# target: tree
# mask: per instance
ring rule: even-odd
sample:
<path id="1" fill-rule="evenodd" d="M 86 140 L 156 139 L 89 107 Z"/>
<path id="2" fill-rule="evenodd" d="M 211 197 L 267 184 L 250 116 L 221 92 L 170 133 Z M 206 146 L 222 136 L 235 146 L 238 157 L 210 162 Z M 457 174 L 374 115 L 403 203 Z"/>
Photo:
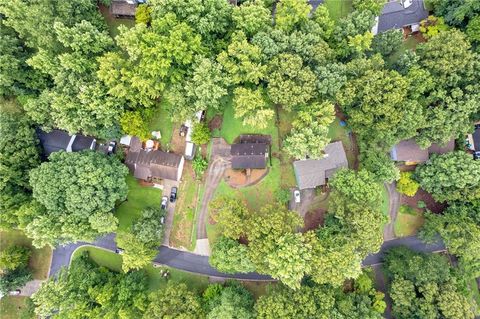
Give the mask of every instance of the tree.
<path id="1" fill-rule="evenodd" d="M 258 85 L 259 81 L 265 76 L 266 70 L 266 66 L 261 63 L 261 59 L 262 53 L 259 47 L 248 42 L 246 36 L 241 30 L 233 34 L 231 42 L 228 46 L 227 50 L 222 52 L 218 55 L 217 60 L 229 76 L 230 80 L 233 84 L 253 84 Z"/>
<path id="2" fill-rule="evenodd" d="M 147 140 L 151 137 L 151 133 L 149 132 L 147 124 L 144 120 L 144 117 L 140 111 L 126 111 L 120 119 L 120 123 L 122 131 L 125 134 L 137 137 L 143 141 Z"/>
<path id="3" fill-rule="evenodd" d="M 211 133 L 209 128 L 206 124 L 200 123 L 195 123 L 193 127 L 192 137 L 191 138 L 193 143 L 198 144 L 196 145 L 201 145 L 205 144 L 209 142 L 211 137 Z"/>
<path id="4" fill-rule="evenodd" d="M 335 50 L 341 58 L 347 58 L 354 55 L 356 53 L 364 53 L 356 51 L 357 48 L 363 49 L 369 47 L 359 46 L 361 47 L 349 45 L 349 41 L 352 45 L 351 39 L 364 40 L 368 40 L 369 35 L 367 35 L 371 30 L 375 22 L 375 14 L 367 10 L 361 11 L 356 10 L 347 16 L 339 20 L 334 29 L 331 42 L 335 46 Z M 356 38 L 357 35 L 361 36 Z"/>
<path id="5" fill-rule="evenodd" d="M 197 58 L 193 66 L 192 75 L 188 77 L 182 82 L 172 87 L 167 93 L 168 99 L 175 107 L 172 116 L 176 119 L 183 121 L 194 117 L 197 112 L 209 110 L 219 110 L 221 106 L 221 100 L 228 94 L 227 90 L 230 80 L 226 77 L 222 68 L 218 63 L 207 58 Z"/>
<path id="6" fill-rule="evenodd" d="M 30 193 L 30 187 L 28 179 L 29 171 L 40 164 L 38 140 L 36 136 L 33 124 L 23 113 L 13 113 L 3 109 L 3 104 L 0 114 L 0 134 L 2 137 L 0 141 L 0 192 L 1 196 L 0 205 L 2 211 L 1 224 L 11 226 L 18 225 L 18 219 L 15 213 L 21 205 L 29 201 Z"/>
<path id="7" fill-rule="evenodd" d="M 402 45 L 403 39 L 403 34 L 401 30 L 390 30 L 377 34 L 373 39 L 371 48 L 374 53 L 380 53 L 384 57 L 386 57 L 393 53 L 394 51 Z"/>
<path id="8" fill-rule="evenodd" d="M 254 1 L 252 2 L 246 2 L 241 5 L 234 8 L 232 14 L 232 18 L 235 25 L 235 29 L 243 31 L 248 37 L 252 37 L 259 32 L 264 30 L 269 27 L 272 23 L 272 18 L 270 10 L 263 5 L 260 1 Z"/>
<path id="9" fill-rule="evenodd" d="M 313 70 L 316 76 L 317 80 L 316 92 L 319 96 L 320 99 L 329 100 L 335 100 L 335 97 L 340 90 L 347 81 L 346 66 L 340 63 L 332 63 L 324 66 L 318 66 Z"/>
<path id="10" fill-rule="evenodd" d="M 151 28 L 141 23 L 130 29 L 121 25 L 119 29 L 120 33 L 116 39 L 120 52 L 109 52 L 99 58 L 100 66 L 98 72 L 98 76 L 109 89 L 109 94 L 121 99 L 127 99 L 132 107 L 148 107 L 153 105 L 162 94 L 168 84 L 180 82 L 187 70 L 194 61 L 194 57 L 202 51 L 201 37 L 193 31 L 191 27 L 184 22 L 180 22 L 174 13 L 167 13 L 164 17 L 152 19 Z"/>
<path id="11" fill-rule="evenodd" d="M 274 103 L 280 104 L 287 110 L 292 110 L 293 107 L 304 104 L 311 100 L 314 96 L 315 84 L 315 76 L 309 67 L 302 67 L 303 62 L 300 56 L 289 54 L 280 54 L 271 61 L 269 65 L 267 93 Z"/>
<path id="12" fill-rule="evenodd" d="M 435 200 L 440 202 L 457 200 L 464 201 L 470 201 L 480 198 L 480 190 L 478 186 L 480 183 L 480 162 L 474 160 L 472 156 L 462 151 L 456 151 L 440 155 L 434 154 L 429 160 L 416 168 L 414 177 L 420 184 L 423 189 L 431 194 Z"/>
<path id="13" fill-rule="evenodd" d="M 164 230 L 164 226 L 161 222 L 164 212 L 158 208 L 148 207 L 143 210 L 141 218 L 140 218 L 134 222 L 129 232 L 119 232 L 117 235 L 117 243 L 124 251 L 122 254 L 122 268 L 125 273 L 133 269 L 140 269 L 150 264 L 152 260 L 158 252 L 157 249 L 160 245 L 163 237 Z"/>
<path id="14" fill-rule="evenodd" d="M 420 26 L 419 29 L 423 36 L 427 39 L 429 39 L 435 36 L 441 32 L 448 30 L 448 26 L 446 25 L 445 24 L 444 19 L 441 17 L 437 17 L 431 15 L 426 18 L 420 22 Z"/>
<path id="15" fill-rule="evenodd" d="M 197 154 L 193 160 L 192 163 L 192 167 L 198 179 L 200 179 L 208 167 L 208 160 L 201 155 Z"/>
<path id="16" fill-rule="evenodd" d="M 247 246 L 243 245 L 232 239 L 221 236 L 214 244 L 211 255 L 209 259 L 210 264 L 221 272 L 230 273 L 246 273 L 255 271 L 255 266 L 249 259 Z"/>
<path id="17" fill-rule="evenodd" d="M 377 16 L 379 15 L 384 5 L 387 1 L 385 0 L 353 0 L 352 5 L 355 10 L 360 11 L 369 11 Z"/>
<path id="18" fill-rule="evenodd" d="M 466 33 L 467 35 L 469 40 L 473 43 L 479 43 L 480 41 L 480 15 L 478 15 L 469 21 L 469 22 L 466 29 Z"/>
<path id="19" fill-rule="evenodd" d="M 325 6 L 318 6 L 316 10 L 313 12 L 313 16 L 312 18 L 313 20 L 320 29 L 322 31 L 318 33 L 320 34 L 324 40 L 328 40 L 331 38 L 334 28 L 335 23 L 334 21 L 330 16 L 329 9 Z"/>
<path id="20" fill-rule="evenodd" d="M 135 22 L 138 23 L 143 23 L 148 25 L 151 21 L 152 17 L 151 19 L 152 8 L 149 5 L 145 4 L 141 4 L 136 8 L 135 15 Z"/>
<path id="21" fill-rule="evenodd" d="M 111 212 L 117 202 L 126 198 L 127 188 L 125 177 L 128 172 L 127 168 L 116 159 L 96 152 L 87 151 L 78 153 L 54 152 L 49 157 L 49 161 L 30 171 L 30 182 L 33 192 L 33 198 L 46 208 L 38 212 L 26 229 L 28 236 L 34 239 L 33 243 L 37 247 L 41 247 L 47 244 L 53 247 L 61 243 L 74 242 L 80 240 L 91 241 L 99 235 L 114 231 L 116 229 L 118 220 Z M 106 223 L 96 227 L 98 220 L 105 220 Z"/>
<path id="22" fill-rule="evenodd" d="M 208 319 L 224 318 L 239 319 L 251 319 L 255 318 L 253 311 L 254 300 L 252 295 L 246 288 L 235 282 L 228 284 L 226 287 L 222 288 L 220 293 L 209 303 L 209 308 L 211 308 L 207 315 Z"/>
<path id="23" fill-rule="evenodd" d="M 286 153 L 296 159 L 303 159 L 305 158 L 318 159 L 323 157 L 323 151 L 328 143 L 330 142 L 330 138 L 327 136 L 329 125 L 334 121 L 334 107 L 331 103 L 325 102 L 320 104 L 316 103 L 304 108 L 298 113 L 298 117 L 293 123 L 291 133 L 285 138 L 283 146 Z"/>
<path id="24" fill-rule="evenodd" d="M 20 267 L 15 269 L 6 271 L 0 275 L 0 293 L 4 295 L 11 291 L 15 290 L 24 286 L 28 281 L 32 280 L 32 274 L 26 267 Z"/>
<path id="25" fill-rule="evenodd" d="M 249 213 L 245 205 L 240 201 L 233 198 L 225 197 L 221 197 L 213 201 L 209 206 L 212 219 L 217 223 L 222 234 L 226 237 L 237 240 L 247 231 L 245 224 L 245 220 L 249 217 Z"/>
<path id="26" fill-rule="evenodd" d="M 265 99 L 263 91 L 261 88 L 254 89 L 250 89 L 242 87 L 237 87 L 234 91 L 234 101 L 233 99 L 235 114 L 235 118 L 243 119 L 243 125 L 248 126 L 252 126 L 260 129 L 268 127 L 269 122 L 274 118 L 275 112 L 270 108 Z"/>
<path id="27" fill-rule="evenodd" d="M 151 294 L 149 298 L 150 302 L 144 314 L 143 318 L 147 319 L 166 318 L 174 318 L 185 319 L 190 318 L 194 319 L 203 317 L 203 313 L 199 299 L 193 292 L 189 291 L 186 285 L 182 283 L 178 284 L 170 282 L 166 287 Z"/>
<path id="28" fill-rule="evenodd" d="M 374 175 L 376 180 L 380 182 L 392 183 L 400 178 L 400 172 L 396 165 L 386 153 L 373 150 L 368 150 L 361 153 L 361 164 L 363 168 L 367 170 Z"/>
<path id="29" fill-rule="evenodd" d="M 465 283 L 461 277 L 455 276 L 453 270 L 443 255 L 418 253 L 408 250 L 405 246 L 389 250 L 385 258 L 384 269 L 391 283 L 389 290 L 393 303 L 392 311 L 394 316 L 399 319 L 416 317 L 429 318 L 474 318 L 473 307 L 470 300 L 462 293 L 462 287 Z"/>
<path id="30" fill-rule="evenodd" d="M 418 182 L 413 179 L 413 172 L 401 172 L 400 174 L 400 178 L 397 184 L 396 188 L 398 192 L 406 195 L 411 197 L 415 195 L 417 191 L 420 186 Z"/>
<path id="31" fill-rule="evenodd" d="M 471 19 L 480 14 L 480 4 L 475 1 L 469 1 L 447 0 L 429 0 L 434 9 L 435 15 L 444 17 L 446 22 L 450 25 L 459 26 L 463 24 L 466 20 Z"/>
<path id="32" fill-rule="evenodd" d="M 88 254 L 84 252 L 78 257 L 74 259 L 68 269 L 64 268 L 57 276 L 46 281 L 32 297 L 35 307 L 35 314 L 40 317 L 82 317 L 95 318 L 99 316 L 110 318 L 140 318 L 147 305 L 147 297 L 146 292 L 148 288 L 147 276 L 145 272 L 131 272 L 124 274 L 111 271 L 104 267 L 100 267 L 88 258 Z"/>
<path id="33" fill-rule="evenodd" d="M 0 252 L 0 270 L 4 271 L 9 271 L 14 270 L 18 268 L 23 268 L 27 267 L 31 252 L 28 248 L 20 246 L 10 246 Z"/>
<path id="34" fill-rule="evenodd" d="M 275 20 L 275 27 L 287 33 L 292 31 L 300 26 L 307 21 L 309 13 L 313 8 L 306 2 L 294 0 L 280 0 L 276 7 Z"/>

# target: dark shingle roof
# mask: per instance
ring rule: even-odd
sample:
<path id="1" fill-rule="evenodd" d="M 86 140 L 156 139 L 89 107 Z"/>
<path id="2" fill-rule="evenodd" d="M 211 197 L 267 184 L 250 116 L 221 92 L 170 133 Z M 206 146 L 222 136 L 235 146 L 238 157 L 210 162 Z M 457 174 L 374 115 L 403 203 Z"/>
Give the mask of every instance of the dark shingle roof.
<path id="1" fill-rule="evenodd" d="M 238 144 L 234 144 L 231 146 L 232 166 L 233 169 L 261 169 L 266 167 L 268 152 L 268 145 L 264 143 L 242 143 Z"/>
<path id="2" fill-rule="evenodd" d="M 301 160 L 293 162 L 297 183 L 299 189 L 307 189 L 316 187 L 325 184 L 326 178 L 330 178 L 339 168 L 348 168 L 348 161 L 341 141 L 328 144 L 325 148 L 325 157 L 321 159 L 315 160 L 307 159 L 309 160 Z"/>
<path id="3" fill-rule="evenodd" d="M 409 7 L 405 8 L 403 6 L 399 1 L 390 1 L 385 4 L 379 17 L 378 26 L 378 32 L 384 32 L 388 30 L 394 29 L 398 29 L 412 24 L 418 23 L 428 17 L 428 12 L 424 6 L 423 0 L 412 0 L 412 3 Z"/>
<path id="4" fill-rule="evenodd" d="M 435 153 L 436 154 L 444 154 L 453 151 L 455 147 L 455 139 L 451 139 L 446 145 L 442 145 L 434 143 L 428 148 L 429 154 Z"/>
<path id="5" fill-rule="evenodd" d="M 414 139 L 408 139 L 400 142 L 392 148 L 391 153 L 391 158 L 396 161 L 414 162 L 418 163 L 427 161 L 429 157 L 429 154 L 435 153 L 438 154 L 442 154 L 450 152 L 454 150 L 455 144 L 455 140 L 451 139 L 446 145 L 433 144 L 427 149 L 421 149 Z"/>
<path id="6" fill-rule="evenodd" d="M 95 139 L 85 136 L 77 134 L 75 137 L 74 142 L 73 142 L 71 147 L 74 152 L 88 149 L 92 149 L 94 146 Z"/>
<path id="7" fill-rule="evenodd" d="M 67 132 L 59 130 L 53 130 L 48 133 L 40 129 L 37 129 L 37 135 L 43 148 L 44 154 L 48 157 L 51 153 L 62 150 L 66 150 L 69 144 L 71 137 Z"/>
<path id="8" fill-rule="evenodd" d="M 142 179 L 146 180 L 151 177 L 163 179 L 177 180 L 178 172 L 182 157 L 180 154 L 168 153 L 158 150 L 148 151 L 142 150 L 135 152 L 129 151 L 124 162 L 129 168 L 136 178 Z"/>
<path id="9" fill-rule="evenodd" d="M 475 151 L 480 151 L 480 127 L 477 127 L 473 133 L 472 135 L 474 144 L 473 146 L 474 146 Z"/>

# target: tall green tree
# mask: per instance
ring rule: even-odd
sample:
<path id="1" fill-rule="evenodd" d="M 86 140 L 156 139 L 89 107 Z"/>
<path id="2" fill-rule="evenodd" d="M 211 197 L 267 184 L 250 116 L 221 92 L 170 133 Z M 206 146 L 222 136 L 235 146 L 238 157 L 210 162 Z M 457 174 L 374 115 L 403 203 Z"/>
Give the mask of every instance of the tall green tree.
<path id="1" fill-rule="evenodd" d="M 252 89 L 241 87 L 237 87 L 234 91 L 234 99 L 233 99 L 235 114 L 236 118 L 242 119 L 243 125 L 248 126 L 252 126 L 261 129 L 266 128 L 273 118 L 275 114 L 274 110 L 270 108 L 267 102 L 262 88 Z"/>
<path id="2" fill-rule="evenodd" d="M 114 231 L 118 222 L 112 211 L 117 201 L 125 199 L 127 192 L 125 178 L 128 172 L 127 168 L 114 157 L 109 157 L 96 152 L 87 151 L 75 153 L 56 152 L 49 155 L 49 161 L 30 171 L 30 182 L 33 192 L 34 199 L 43 205 L 46 209 L 38 211 L 26 229 L 28 236 L 34 239 L 34 246 L 41 247 L 45 245 L 55 246 L 62 243 L 74 242 L 80 240 L 91 241 L 99 235 Z"/>
<path id="3" fill-rule="evenodd" d="M 472 156 L 462 151 L 456 151 L 441 155 L 433 154 L 429 161 L 418 166 L 415 172 L 415 179 L 418 180 L 423 189 L 432 194 L 435 200 L 442 202 L 445 201 L 452 201 L 456 200 L 463 201 L 470 201 L 480 198 L 480 162 L 474 160 Z"/>
<path id="4" fill-rule="evenodd" d="M 221 272 L 230 273 L 246 273 L 255 271 L 255 265 L 251 261 L 248 254 L 248 247 L 235 240 L 222 236 L 213 244 L 212 253 L 209 259 L 210 264 Z"/>
<path id="5" fill-rule="evenodd" d="M 221 232 L 226 237 L 237 240 L 247 232 L 247 227 L 244 222 L 249 218 L 250 213 L 246 207 L 245 204 L 236 199 L 228 197 L 220 197 L 208 205 L 210 213 L 213 220 L 216 221 Z"/>
<path id="6" fill-rule="evenodd" d="M 251 293 L 241 285 L 236 282 L 227 283 L 226 287 L 221 287 L 217 293 L 209 298 L 207 302 L 208 311 L 207 318 L 210 319 L 222 318 L 251 319 L 255 318 L 253 310 L 254 299 Z"/>
<path id="7" fill-rule="evenodd" d="M 312 8 L 306 1 L 288 0 L 282 0 L 278 2 L 276 7 L 275 18 L 275 26 L 280 29 L 288 33 L 307 21 L 309 14 Z"/>
<path id="8" fill-rule="evenodd" d="M 27 267 L 31 253 L 31 251 L 26 247 L 13 245 L 6 248 L 0 252 L 0 270 L 4 271 L 9 270 L 13 270 L 19 268 L 23 268 Z"/>
<path id="9" fill-rule="evenodd" d="M 232 18 L 234 23 L 237 30 L 242 30 L 248 37 L 252 37 L 259 32 L 264 30 L 272 25 L 272 16 L 270 10 L 260 1 L 252 1 L 250 2 L 243 2 L 240 6 L 234 7 L 232 14 Z"/>

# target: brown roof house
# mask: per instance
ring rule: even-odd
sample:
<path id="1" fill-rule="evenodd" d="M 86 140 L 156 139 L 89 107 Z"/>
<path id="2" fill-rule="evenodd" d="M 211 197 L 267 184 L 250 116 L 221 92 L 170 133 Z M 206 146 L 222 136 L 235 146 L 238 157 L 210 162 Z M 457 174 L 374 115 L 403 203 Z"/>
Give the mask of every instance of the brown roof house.
<path id="1" fill-rule="evenodd" d="M 262 169 L 266 168 L 269 154 L 269 147 L 271 143 L 271 137 L 267 135 L 240 135 L 238 143 L 232 144 L 230 150 L 232 166 L 233 169 Z"/>
<path id="2" fill-rule="evenodd" d="M 179 181 L 182 175 L 184 164 L 184 157 L 177 154 L 164 152 L 159 150 L 145 150 L 141 148 L 141 143 L 139 139 L 133 136 L 130 142 L 130 148 L 125 160 L 125 163 L 136 178 L 153 182 L 166 179 L 168 180 Z"/>
<path id="3" fill-rule="evenodd" d="M 407 140 L 403 140 L 393 147 L 390 153 L 392 160 L 401 162 L 405 162 L 406 165 L 413 165 L 424 162 L 428 160 L 430 154 L 442 154 L 450 152 L 454 150 L 455 144 L 454 139 L 450 140 L 444 147 L 438 144 L 432 144 L 429 148 L 425 149 L 421 149 L 414 139 L 409 139 Z"/>
<path id="4" fill-rule="evenodd" d="M 326 179 L 328 179 L 338 170 L 342 168 L 348 168 L 348 162 L 342 142 L 338 141 L 339 142 L 334 142 L 327 145 L 324 150 L 325 154 L 323 158 L 316 160 L 308 159 L 295 161 L 293 164 L 298 187 L 300 190 L 313 188 L 326 184 Z"/>
<path id="5" fill-rule="evenodd" d="M 135 15 L 136 9 L 139 3 L 143 3 L 145 1 L 131 0 L 112 0 L 110 7 L 110 10 L 111 14 L 118 18 L 121 17 L 134 17 Z"/>

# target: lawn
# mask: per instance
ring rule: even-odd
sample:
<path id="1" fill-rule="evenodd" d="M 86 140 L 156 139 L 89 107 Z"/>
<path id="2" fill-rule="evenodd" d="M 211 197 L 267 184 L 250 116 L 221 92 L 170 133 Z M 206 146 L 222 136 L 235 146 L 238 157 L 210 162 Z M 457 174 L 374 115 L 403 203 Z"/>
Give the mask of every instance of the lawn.
<path id="1" fill-rule="evenodd" d="M 23 232 L 16 230 L 6 230 L 0 232 L 0 250 L 3 250 L 8 247 L 12 245 L 17 245 L 21 246 L 28 247 L 33 250 L 29 262 L 29 268 L 32 270 L 34 279 L 38 279 L 42 280 L 47 278 L 50 266 L 52 251 L 49 247 L 45 247 L 41 249 L 34 248 L 32 244 L 32 240 L 25 236 Z"/>
<path id="2" fill-rule="evenodd" d="M 325 0 L 324 4 L 327 8 L 329 12 L 331 18 L 335 21 L 339 20 L 339 19 L 348 15 L 352 10 L 352 0 Z"/>
<path id="3" fill-rule="evenodd" d="M 118 27 L 121 25 L 124 25 L 130 28 L 134 26 L 136 24 L 135 23 L 134 19 L 118 19 L 111 15 L 108 7 L 101 5 L 100 6 L 100 11 L 104 18 L 109 30 L 110 35 L 113 37 L 117 36 L 119 33 Z"/>
<path id="4" fill-rule="evenodd" d="M 193 234 L 195 227 L 195 218 L 199 203 L 199 195 L 201 183 L 193 178 L 193 171 L 190 164 L 186 163 L 181 182 L 178 193 L 178 199 L 176 204 L 171 234 L 170 237 L 170 245 L 177 247 L 182 247 L 191 250 L 195 249 L 195 240 L 192 240 Z"/>
<path id="5" fill-rule="evenodd" d="M 0 319 L 11 319 L 24 318 L 22 319 L 31 318 L 35 317 L 27 315 L 27 302 L 29 298 L 24 296 L 4 296 L 0 301 Z"/>
<path id="6" fill-rule="evenodd" d="M 78 249 L 71 258 L 74 259 L 80 255 L 83 251 L 87 251 L 89 253 L 89 257 L 96 263 L 101 266 L 103 266 L 117 272 L 121 272 L 121 267 L 122 259 L 120 255 L 90 246 L 85 246 Z M 170 273 L 170 280 L 177 282 L 184 282 L 190 289 L 194 289 L 200 292 L 206 288 L 208 284 L 208 277 L 190 273 L 167 267 L 162 267 L 168 269 Z M 160 274 L 160 269 L 152 266 L 154 265 L 150 265 L 144 268 L 148 276 L 149 282 L 149 290 L 151 291 L 163 288 L 166 286 L 167 282 Z"/>
<path id="7" fill-rule="evenodd" d="M 389 200 L 389 194 L 387 188 L 383 184 L 381 185 L 382 191 L 382 202 L 381 209 L 385 216 L 389 217 L 389 207 L 390 209 Z"/>
<path id="8" fill-rule="evenodd" d="M 470 292 L 470 294 L 472 298 L 476 302 L 477 306 L 475 310 L 475 313 L 477 316 L 480 315 L 480 292 L 477 283 L 478 282 L 474 279 L 470 279 L 468 283 L 468 288 Z"/>
<path id="9" fill-rule="evenodd" d="M 248 125 L 243 125 L 242 120 L 234 118 L 234 112 L 232 99 L 229 99 L 225 107 L 223 117 L 222 127 L 220 131 L 220 136 L 224 138 L 228 142 L 226 143 L 232 144 L 237 137 L 242 134 L 266 134 L 272 136 L 272 152 L 278 152 L 278 130 L 275 121 L 275 117 L 269 122 L 267 127 L 263 129 L 259 129 Z"/>
<path id="10" fill-rule="evenodd" d="M 296 181 L 293 166 L 293 159 L 289 158 L 285 153 L 279 153 L 280 162 L 281 184 L 282 188 L 291 188 L 296 186 Z M 290 132 L 292 127 L 292 122 L 296 119 L 297 112 L 288 112 L 280 108 L 278 111 L 279 123 L 278 128 L 279 134 L 279 138 L 282 142 Z"/>
<path id="11" fill-rule="evenodd" d="M 336 117 L 334 121 L 330 124 L 328 135 L 332 142 L 337 141 L 342 141 L 343 145 L 345 149 L 349 165 L 350 168 L 354 168 L 355 163 L 357 155 L 357 153 L 352 142 L 352 139 L 349 134 L 349 129 L 340 125 L 340 119 Z"/>
<path id="12" fill-rule="evenodd" d="M 128 175 L 126 180 L 129 189 L 127 199 L 128 200 L 122 203 L 117 208 L 115 214 L 119 220 L 119 230 L 128 230 L 134 220 L 141 216 L 142 209 L 149 207 L 159 207 L 161 202 L 162 192 L 161 190 L 153 187 L 145 186 L 141 186 L 138 182 L 138 180 L 131 175 Z"/>
<path id="13" fill-rule="evenodd" d="M 171 120 L 171 115 L 169 112 L 170 105 L 165 99 L 158 104 L 156 108 L 153 112 L 152 117 L 148 123 L 148 127 L 149 131 L 160 131 L 161 135 L 160 141 L 162 150 L 165 150 L 169 149 L 171 140 L 172 139 L 174 123 Z"/>
<path id="14" fill-rule="evenodd" d="M 423 224 L 424 222 L 424 218 L 423 213 L 415 209 L 405 205 L 402 205 L 399 210 L 397 218 L 394 225 L 394 232 L 397 237 L 403 237 L 407 236 L 414 235 Z"/>

